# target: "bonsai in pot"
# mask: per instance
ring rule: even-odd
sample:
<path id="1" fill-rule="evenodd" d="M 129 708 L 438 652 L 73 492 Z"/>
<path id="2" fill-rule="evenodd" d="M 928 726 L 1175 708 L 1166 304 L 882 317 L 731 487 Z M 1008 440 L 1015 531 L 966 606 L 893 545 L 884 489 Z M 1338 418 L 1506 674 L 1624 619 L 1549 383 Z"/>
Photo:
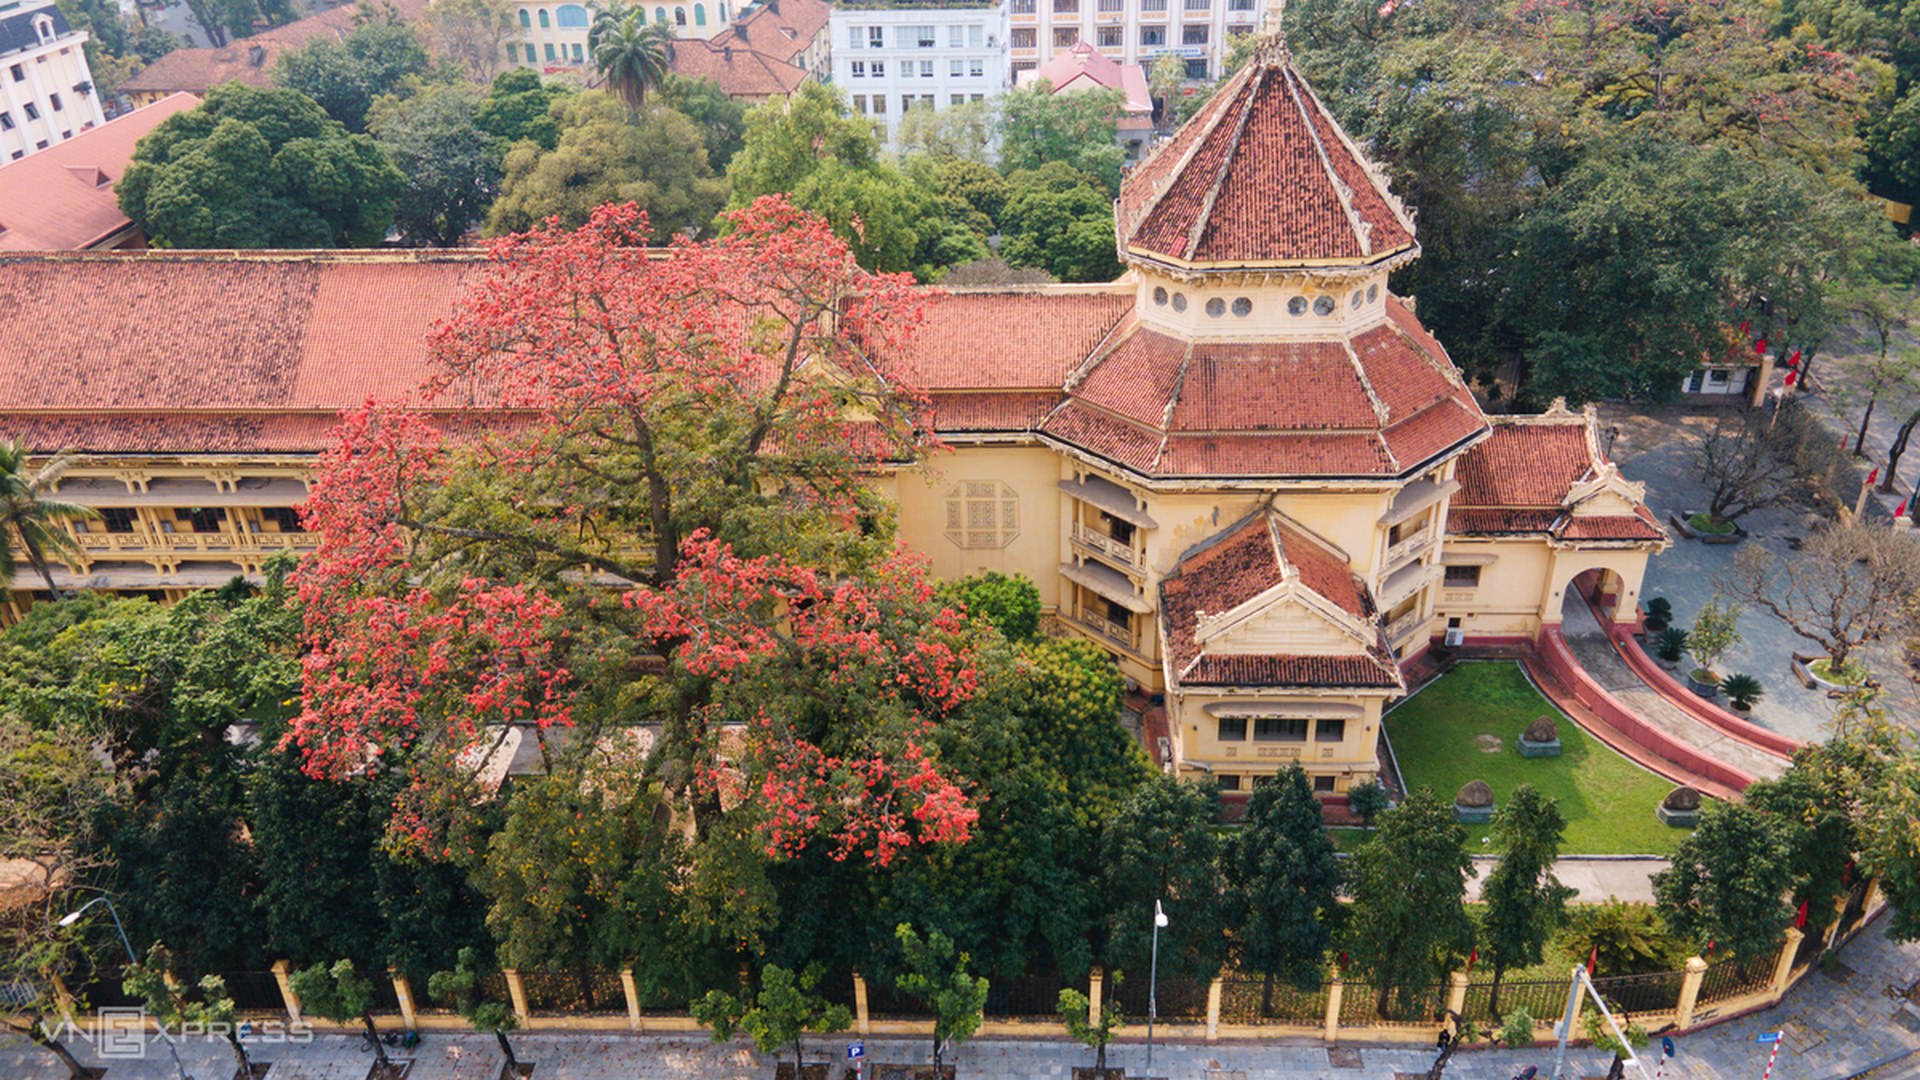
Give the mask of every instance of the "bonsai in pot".
<path id="1" fill-rule="evenodd" d="M 1742 673 L 1728 676 L 1720 684 L 1720 690 L 1727 695 L 1730 705 L 1735 712 L 1744 715 L 1750 714 L 1754 703 L 1764 695 L 1764 689 L 1761 681 L 1750 675 Z"/>
<path id="2" fill-rule="evenodd" d="M 1674 669 L 1685 656 L 1688 640 L 1688 631 L 1678 627 L 1668 626 L 1660 631 L 1656 639 L 1655 653 L 1659 660 L 1670 670 Z"/>
<path id="3" fill-rule="evenodd" d="M 1720 678 L 1713 667 L 1741 638 L 1736 627 L 1739 607 L 1724 602 L 1717 594 L 1701 610 L 1688 636 L 1687 651 L 1698 665 L 1689 674 L 1689 687 L 1702 697 L 1713 697 L 1717 691 Z"/>
<path id="4" fill-rule="evenodd" d="M 1665 597 L 1657 597 L 1649 600 L 1645 605 L 1644 618 L 1644 627 L 1648 633 L 1658 634 L 1670 627 L 1673 616 L 1671 603 Z"/>

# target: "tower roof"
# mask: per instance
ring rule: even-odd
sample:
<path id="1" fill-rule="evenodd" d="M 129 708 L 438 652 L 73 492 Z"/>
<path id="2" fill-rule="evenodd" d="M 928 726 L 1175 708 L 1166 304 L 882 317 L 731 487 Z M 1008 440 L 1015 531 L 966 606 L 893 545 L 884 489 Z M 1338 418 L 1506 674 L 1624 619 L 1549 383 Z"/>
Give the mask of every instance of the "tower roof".
<path id="1" fill-rule="evenodd" d="M 1412 222 L 1379 173 L 1341 129 L 1292 64 L 1277 37 L 1261 42 L 1253 59 L 1218 90 L 1211 101 L 1125 180 L 1116 210 L 1123 254 L 1186 267 L 1211 268 L 1372 264 L 1416 249 Z"/>

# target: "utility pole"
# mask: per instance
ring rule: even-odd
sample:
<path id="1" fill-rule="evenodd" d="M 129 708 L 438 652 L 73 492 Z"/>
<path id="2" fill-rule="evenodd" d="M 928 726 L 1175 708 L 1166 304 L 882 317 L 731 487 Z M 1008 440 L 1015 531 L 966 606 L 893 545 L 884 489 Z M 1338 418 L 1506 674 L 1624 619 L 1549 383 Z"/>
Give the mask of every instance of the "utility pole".
<path id="1" fill-rule="evenodd" d="M 1156 899 L 1154 909 L 1154 922 L 1152 934 L 1152 947 L 1150 965 L 1149 1002 L 1147 1037 L 1146 1068 L 1151 1074 L 1154 1026 L 1157 1016 L 1157 954 L 1159 930 L 1168 925 L 1168 920 L 1162 908 L 1161 900 Z"/>

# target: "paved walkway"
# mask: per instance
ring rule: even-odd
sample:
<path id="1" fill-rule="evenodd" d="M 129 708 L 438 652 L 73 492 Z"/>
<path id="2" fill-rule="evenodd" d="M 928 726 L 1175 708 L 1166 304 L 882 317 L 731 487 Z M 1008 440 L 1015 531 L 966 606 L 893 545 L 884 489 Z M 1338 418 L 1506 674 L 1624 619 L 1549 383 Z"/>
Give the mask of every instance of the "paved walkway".
<path id="1" fill-rule="evenodd" d="M 1783 1050 L 1772 1075 L 1783 1080 L 1845 1080 L 1871 1073 L 1875 1078 L 1920 1077 L 1920 1012 L 1886 992 L 1920 980 L 1920 945 L 1896 945 L 1885 939 L 1882 919 L 1845 948 L 1839 965 L 1808 977 L 1778 1008 L 1677 1038 L 1678 1055 L 1666 1064 L 1663 1076 L 1699 1080 L 1752 1080 L 1765 1068 L 1768 1047 L 1754 1041 L 1761 1032 L 1785 1031 Z M 1315 1043 L 1247 1042 L 1157 1045 L 1152 1074 L 1146 1073 L 1142 1026 L 1129 1026 L 1130 1040 L 1110 1048 L 1110 1064 L 1132 1074 L 1189 1080 L 1393 1080 L 1398 1072 L 1425 1072 L 1432 1054 L 1421 1048 L 1342 1047 L 1332 1053 Z M 689 1037 L 541 1034 L 514 1036 L 519 1056 L 537 1064 L 534 1080 L 765 1080 L 774 1070 L 745 1047 Z M 1066 1079 L 1072 1066 L 1090 1064 L 1090 1051 L 1065 1041 L 994 1040 L 971 1042 L 957 1052 L 959 1075 L 967 1080 Z M 268 1080 L 365 1080 L 371 1060 L 355 1037 L 322 1036 L 305 1045 L 256 1046 L 257 1059 L 274 1064 Z M 490 1036 L 431 1034 L 417 1052 L 409 1080 L 496 1080 L 501 1060 Z M 1465 1051 L 1453 1058 L 1446 1075 L 1457 1080 L 1507 1080 L 1530 1064 L 1549 1072 L 1552 1049 Z M 87 1063 L 107 1065 L 106 1080 L 177 1080 L 163 1047 L 153 1042 L 142 1060 L 102 1059 L 83 1042 L 75 1050 Z M 8 1080 L 65 1080 L 52 1055 L 30 1046 L 0 1044 L 0 1076 Z M 230 1080 L 234 1062 L 224 1043 L 201 1038 L 183 1046 L 183 1057 L 192 1080 Z M 869 1061 L 924 1062 L 926 1040 L 874 1039 L 866 1041 Z M 1578 1049 L 1570 1054 L 1571 1076 L 1596 1078 L 1606 1070 L 1607 1055 Z M 840 1059 L 848 1038 L 810 1038 L 810 1060 Z"/>
<path id="2" fill-rule="evenodd" d="M 1593 679 L 1646 721 L 1681 742 L 1756 778 L 1771 779 L 1783 774 L 1789 763 L 1786 759 L 1733 738 L 1674 705 L 1650 687 L 1621 658 L 1587 605 L 1576 598 L 1565 605 L 1562 626 L 1569 648 Z"/>
<path id="3" fill-rule="evenodd" d="M 1614 899 L 1651 904 L 1655 900 L 1650 876 L 1669 867 L 1670 859 L 1654 856 L 1576 856 L 1559 859 L 1554 866 L 1554 872 L 1561 882 L 1577 890 L 1574 903 L 1601 903 Z M 1478 876 L 1468 880 L 1466 900 L 1477 903 L 1484 880 L 1498 862 L 1497 856 L 1474 856 L 1474 863 Z"/>

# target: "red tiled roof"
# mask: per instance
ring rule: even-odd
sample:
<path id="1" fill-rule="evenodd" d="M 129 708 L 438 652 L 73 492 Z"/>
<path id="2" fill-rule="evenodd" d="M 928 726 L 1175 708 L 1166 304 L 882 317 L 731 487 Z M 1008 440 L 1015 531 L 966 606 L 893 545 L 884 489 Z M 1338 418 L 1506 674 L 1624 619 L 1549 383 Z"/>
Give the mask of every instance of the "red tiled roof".
<path id="1" fill-rule="evenodd" d="M 1162 440 L 1159 434 L 1113 417 L 1091 407 L 1070 400 L 1046 419 L 1041 428 L 1048 434 L 1139 473 L 1152 473 Z"/>
<path id="2" fill-rule="evenodd" d="M 1124 64 L 1102 54 L 1082 39 L 1038 68 L 1019 72 L 1017 85 L 1026 88 L 1044 79 L 1050 84 L 1054 93 L 1075 92 L 1089 86 L 1119 91 L 1125 95 L 1124 107 L 1128 113 L 1138 115 L 1151 114 L 1153 107 L 1145 69 L 1140 63 Z"/>
<path id="3" fill-rule="evenodd" d="M 168 117 L 196 106 L 200 99 L 188 94 L 175 94 L 0 168 L 0 251 L 83 250 L 101 245 L 131 229 L 131 223 L 120 208 L 113 186 L 124 173 L 138 140 Z"/>
<path id="4" fill-rule="evenodd" d="M 1594 515 L 1569 517 L 1559 531 L 1561 538 L 1572 540 L 1662 540 L 1667 535 L 1653 519 L 1649 511 L 1642 507 L 1633 515 Z"/>
<path id="5" fill-rule="evenodd" d="M 877 365 L 911 385 L 930 392 L 945 389 L 1058 389 L 1073 369 L 1083 362 L 1133 307 L 1133 292 L 1065 293 L 1029 290 L 949 292 L 928 297 L 922 322 L 905 356 L 875 356 Z"/>
<path id="6" fill-rule="evenodd" d="M 337 411 L 266 415 L 255 413 L 190 413 L 170 412 L 115 412 L 84 416 L 65 414 L 0 412 L 0 435 L 20 442 L 31 451 L 45 453 L 68 449 L 97 454 L 208 453 L 318 453 L 333 445 L 332 430 L 339 420 Z M 510 428 L 518 421 L 508 414 L 477 412 L 429 412 L 429 420 L 441 430 L 453 433 Z"/>
<path id="7" fill-rule="evenodd" d="M 1197 345 L 1187 366 L 1182 393 L 1174 408 L 1173 427 L 1179 430 L 1228 431 L 1371 429 L 1379 420 L 1344 344 L 1335 342 L 1204 343 Z"/>
<path id="8" fill-rule="evenodd" d="M 1455 506 L 1449 507 L 1446 531 L 1450 534 L 1485 534 L 1492 535 L 1547 532 L 1562 513 L 1557 509 L 1490 509 Z"/>
<path id="9" fill-rule="evenodd" d="M 216 85 L 234 80 L 260 89 L 272 86 L 271 72 L 280 54 L 326 35 L 344 37 L 352 28 L 359 11 L 357 4 L 348 4 L 278 27 L 271 28 L 216 48 L 184 48 L 165 54 L 121 84 L 122 90 L 132 92 L 186 92 L 201 94 Z M 428 0 L 387 0 L 406 22 L 418 22 L 424 15 Z"/>
<path id="10" fill-rule="evenodd" d="M 731 97 L 754 100 L 789 96 L 810 77 L 807 71 L 778 56 L 770 56 L 738 44 L 729 47 L 714 41 L 687 39 L 672 42 L 670 65 L 672 73 L 688 79 L 709 79 Z"/>
<path id="11" fill-rule="evenodd" d="M 778 61 L 791 62 L 808 48 L 829 25 L 832 7 L 826 0 L 768 0 L 749 11 L 711 40 L 718 46 L 732 45 L 737 53 L 743 47 Z"/>
<path id="12" fill-rule="evenodd" d="M 1127 418 L 1157 428 L 1162 425 L 1170 399 L 1178 392 L 1189 342 L 1135 325 L 1132 331 L 1096 361 L 1070 389 L 1074 396 Z"/>
<path id="13" fill-rule="evenodd" d="M 1557 423 L 1495 421 L 1491 437 L 1476 445 L 1461 459 L 1455 476 L 1462 486 L 1451 502 L 1454 507 L 1560 507 L 1570 489 L 1595 469 L 1584 418 Z"/>
<path id="14" fill-rule="evenodd" d="M 979 432 L 1019 432 L 1032 430 L 1061 399 L 1059 392 L 1006 392 L 936 393 L 931 395 L 936 431 L 944 433 Z"/>
<path id="15" fill-rule="evenodd" d="M 1355 655 L 1207 655 L 1200 657 L 1178 680 L 1185 686 L 1234 686 L 1395 688 L 1401 685 L 1392 663 L 1372 652 Z"/>
<path id="16" fill-rule="evenodd" d="M 1157 470 L 1167 475 L 1204 477 L 1313 476 L 1345 476 L 1392 475 L 1396 469 L 1377 435 L 1287 433 L 1265 436 L 1222 436 L 1198 435 L 1169 437 Z"/>
<path id="17" fill-rule="evenodd" d="M 1411 223 L 1283 53 L 1275 51 L 1244 66 L 1180 132 L 1131 173 L 1123 185 L 1118 208 L 1123 249 L 1187 263 L 1255 264 L 1374 261 L 1414 247 Z"/>

